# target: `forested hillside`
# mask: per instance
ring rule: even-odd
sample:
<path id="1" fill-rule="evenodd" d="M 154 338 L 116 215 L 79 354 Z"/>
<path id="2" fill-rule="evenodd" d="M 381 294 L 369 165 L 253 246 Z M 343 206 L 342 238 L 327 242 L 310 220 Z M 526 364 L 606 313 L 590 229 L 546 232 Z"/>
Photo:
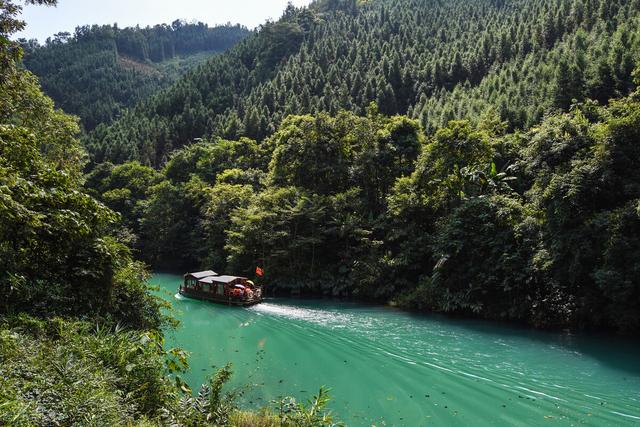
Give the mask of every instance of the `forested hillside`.
<path id="1" fill-rule="evenodd" d="M 640 326 L 640 287 L 637 270 L 640 189 L 635 167 L 640 155 L 634 147 L 640 127 L 633 71 L 640 58 L 639 3 L 578 0 L 416 2 L 379 0 L 370 2 L 322 1 L 306 9 L 288 8 L 279 22 L 270 23 L 225 54 L 185 76 L 173 86 L 137 106 L 111 126 L 100 126 L 86 139 L 94 164 L 86 183 L 95 196 L 123 214 L 126 236 L 143 259 L 160 268 L 187 269 L 203 267 L 249 274 L 256 264 L 264 266 L 271 292 L 308 292 L 396 302 L 406 307 L 520 321 L 542 327 L 610 328 L 636 332 Z"/>
<path id="2" fill-rule="evenodd" d="M 45 92 L 66 112 L 78 115 L 85 129 L 90 130 L 101 123 L 108 123 L 119 116 L 125 108 L 132 106 L 173 82 L 187 70 L 230 48 L 250 33 L 245 27 L 227 25 L 210 28 L 204 23 L 190 24 L 177 20 L 170 25 L 157 25 L 153 27 L 120 29 L 116 26 L 88 26 L 78 27 L 73 34 L 60 32 L 41 45 L 35 40 L 21 40 L 25 53 L 23 60 L 25 67 L 38 76 Z"/>
<path id="3" fill-rule="evenodd" d="M 280 21 L 268 24 L 258 33 L 206 66 L 193 72 L 172 87 L 132 110 L 114 125 L 97 129 L 86 142 L 95 162 L 137 160 L 157 167 L 166 161 L 170 152 L 202 136 L 215 135 L 233 139 L 243 135 L 260 141 L 275 132 L 285 115 L 348 110 L 362 115 L 370 101 L 376 101 L 384 114 L 404 114 L 418 120 L 428 134 L 453 119 L 464 117 L 476 121 L 490 109 L 508 123 L 509 130 L 526 129 L 539 122 L 546 113 L 568 109 L 573 100 L 594 99 L 604 103 L 610 98 L 627 94 L 631 87 L 631 73 L 639 48 L 638 1 L 571 0 L 451 1 L 365 1 L 317 1 L 308 9 L 288 8 Z"/>
<path id="4" fill-rule="evenodd" d="M 189 366 L 184 350 L 165 348 L 163 333 L 175 323 L 149 290 L 147 267 L 181 271 L 203 268 L 249 276 L 260 266 L 268 293 L 349 297 L 394 304 L 405 308 L 519 322 L 541 328 L 599 329 L 637 335 L 640 326 L 640 0 L 318 0 L 308 8 L 288 7 L 281 18 L 248 35 L 244 28 L 175 24 L 145 29 L 84 27 L 39 46 L 9 39 L 24 26 L 14 0 L 0 0 L 0 425 L 259 425 L 304 426 L 334 425 L 324 388 L 305 405 L 286 397 L 253 414 L 238 410 L 237 398 L 244 391 L 228 392 L 229 366 L 222 368 L 194 395 L 180 376 Z M 182 55 L 228 49 L 148 98 L 180 65 Z M 65 108 L 80 115 L 88 134 Z M 57 0 L 31 0 L 26 3 L 54 5 Z"/>

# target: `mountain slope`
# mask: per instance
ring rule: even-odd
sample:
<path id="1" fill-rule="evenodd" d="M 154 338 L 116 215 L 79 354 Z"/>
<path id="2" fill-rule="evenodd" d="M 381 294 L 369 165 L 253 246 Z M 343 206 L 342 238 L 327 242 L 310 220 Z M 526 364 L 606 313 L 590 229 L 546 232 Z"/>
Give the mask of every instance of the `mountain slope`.
<path id="1" fill-rule="evenodd" d="M 640 176 L 639 172 L 640 96 L 640 66 L 631 71 L 639 59 L 638 2 L 614 3 L 594 0 L 472 1 L 425 2 L 380 0 L 368 2 L 339 1 L 314 3 L 309 9 L 288 8 L 280 21 L 269 24 L 230 51 L 189 72 L 174 85 L 140 104 L 111 126 L 99 126 L 86 140 L 94 161 L 113 160 L 94 166 L 85 183 L 101 201 L 124 216 L 124 230 L 142 258 L 159 268 L 182 270 L 212 268 L 250 276 L 261 265 L 271 292 L 320 294 L 386 301 L 417 309 L 523 322 L 540 327 L 607 328 L 630 332 L 640 331 L 640 262 Z"/>
<path id="2" fill-rule="evenodd" d="M 306 9 L 288 8 L 278 22 L 266 24 L 260 32 L 206 65 L 188 74 L 173 86 L 141 104 L 110 127 L 101 127 L 85 141 L 95 162 L 137 160 L 156 166 L 165 162 L 170 152 L 202 136 L 215 135 L 231 138 L 246 136 L 260 140 L 273 133 L 285 115 L 345 109 L 360 113 L 374 100 L 385 114 L 405 114 L 418 119 L 429 133 L 457 116 L 477 119 L 491 109 L 513 129 L 530 127 L 551 111 L 568 109 L 574 99 L 594 98 L 600 101 L 627 94 L 631 87 L 631 70 L 640 50 L 637 22 L 640 2 L 593 0 L 511 0 L 454 1 L 382 0 L 367 1 L 318 1 Z"/>
<path id="3" fill-rule="evenodd" d="M 210 28 L 204 24 L 187 24 L 176 20 L 172 25 L 158 25 L 154 27 L 120 29 L 116 26 L 86 26 L 77 28 L 74 34 L 60 33 L 41 46 L 34 41 L 27 42 L 23 40 L 25 51 L 23 62 L 26 68 L 38 76 L 46 93 L 53 98 L 57 105 L 66 111 L 80 116 L 85 129 L 90 130 L 101 123 L 108 123 L 118 116 L 124 108 L 132 106 L 174 81 L 188 69 L 229 48 L 250 33 L 246 28 L 228 25 Z"/>

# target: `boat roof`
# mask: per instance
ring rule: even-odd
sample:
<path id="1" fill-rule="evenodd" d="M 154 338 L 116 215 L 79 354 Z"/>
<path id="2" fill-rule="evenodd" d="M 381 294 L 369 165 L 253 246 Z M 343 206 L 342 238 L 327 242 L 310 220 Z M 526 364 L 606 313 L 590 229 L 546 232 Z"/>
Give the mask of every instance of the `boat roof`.
<path id="1" fill-rule="evenodd" d="M 219 275 L 215 272 L 211 270 L 206 270 L 208 271 L 205 271 L 190 273 L 185 274 L 185 276 L 192 276 L 196 278 L 197 279 L 199 279 L 212 276 L 216 276 Z"/>
<path id="2" fill-rule="evenodd" d="M 220 276 L 212 277 L 211 280 L 212 278 L 215 282 L 224 283 L 229 283 L 235 280 L 240 279 L 247 279 L 243 277 L 234 276 L 222 275 Z"/>

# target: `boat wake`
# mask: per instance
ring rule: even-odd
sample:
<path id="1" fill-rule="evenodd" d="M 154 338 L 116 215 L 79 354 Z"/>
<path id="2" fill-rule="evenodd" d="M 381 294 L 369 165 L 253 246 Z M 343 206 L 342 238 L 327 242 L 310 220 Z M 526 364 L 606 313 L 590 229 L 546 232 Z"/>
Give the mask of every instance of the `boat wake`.
<path id="1" fill-rule="evenodd" d="M 347 314 L 317 309 L 313 309 L 267 303 L 261 303 L 248 309 L 257 313 L 276 316 L 305 321 L 324 326 L 328 326 L 334 328 L 344 328 L 353 323 L 353 316 Z"/>

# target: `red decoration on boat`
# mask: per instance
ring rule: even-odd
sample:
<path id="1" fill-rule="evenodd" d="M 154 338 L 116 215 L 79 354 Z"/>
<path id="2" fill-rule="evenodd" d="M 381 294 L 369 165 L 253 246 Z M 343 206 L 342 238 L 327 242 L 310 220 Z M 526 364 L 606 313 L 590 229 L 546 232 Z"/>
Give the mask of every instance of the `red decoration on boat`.
<path id="1" fill-rule="evenodd" d="M 261 278 L 264 274 L 264 270 L 262 268 L 258 267 L 256 267 L 256 275 L 261 276 Z"/>

